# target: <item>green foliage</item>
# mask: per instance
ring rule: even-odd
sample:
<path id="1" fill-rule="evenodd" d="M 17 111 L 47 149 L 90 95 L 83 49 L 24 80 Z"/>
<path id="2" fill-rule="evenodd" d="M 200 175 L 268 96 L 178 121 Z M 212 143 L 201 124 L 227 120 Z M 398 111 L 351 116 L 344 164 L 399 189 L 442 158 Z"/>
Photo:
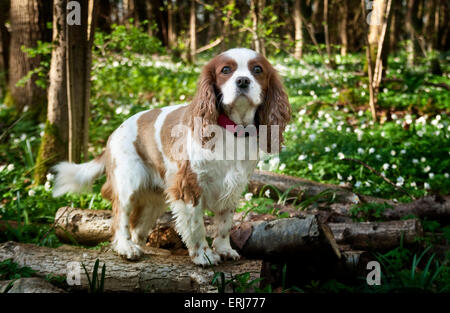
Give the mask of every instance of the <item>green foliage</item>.
<path id="1" fill-rule="evenodd" d="M 354 206 L 350 209 L 350 214 L 353 219 L 360 222 L 367 221 L 378 221 L 382 220 L 381 216 L 383 212 L 388 209 L 392 209 L 394 207 L 385 202 L 383 203 L 366 203 L 358 204 Z"/>
<path id="2" fill-rule="evenodd" d="M 212 285 L 216 286 L 219 293 L 225 293 L 227 286 L 231 288 L 233 293 L 242 293 L 249 292 L 256 289 L 256 285 L 263 279 L 261 278 L 251 279 L 251 273 L 247 272 L 235 275 L 230 273 L 231 278 L 226 280 L 225 273 L 221 272 L 215 272 L 212 281 Z"/>
<path id="3" fill-rule="evenodd" d="M 89 290 L 90 293 L 103 293 L 104 291 L 104 283 L 106 270 L 106 266 L 104 262 L 101 273 L 100 277 L 98 274 L 99 263 L 99 259 L 96 259 L 93 269 L 92 276 L 90 276 L 83 262 L 82 265 L 88 280 Z"/>
<path id="4" fill-rule="evenodd" d="M 22 78 L 16 83 L 16 86 L 23 87 L 33 76 L 37 76 L 35 81 L 36 85 L 43 89 L 46 89 L 48 82 L 48 74 L 50 67 L 50 59 L 52 47 L 52 43 L 48 42 L 43 42 L 38 39 L 36 47 L 27 47 L 23 46 L 21 47 L 22 51 L 26 53 L 29 58 L 34 58 L 40 56 L 41 60 L 39 65 L 31 70 Z"/>
<path id="5" fill-rule="evenodd" d="M 0 280 L 12 280 L 17 279 L 23 277 L 31 277 L 35 272 L 34 270 L 29 267 L 26 266 L 22 267 L 13 261 L 13 259 L 7 259 L 1 262 L 0 263 Z"/>

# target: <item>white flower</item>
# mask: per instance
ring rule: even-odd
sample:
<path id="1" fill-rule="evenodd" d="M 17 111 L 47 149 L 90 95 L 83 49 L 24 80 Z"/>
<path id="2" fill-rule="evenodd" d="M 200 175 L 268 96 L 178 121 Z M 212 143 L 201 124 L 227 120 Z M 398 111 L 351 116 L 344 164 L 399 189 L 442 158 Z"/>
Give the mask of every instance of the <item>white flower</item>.
<path id="1" fill-rule="evenodd" d="M 392 156 L 395 156 L 396 155 L 396 151 L 395 150 L 391 150 L 391 152 L 390 152 Z"/>
<path id="2" fill-rule="evenodd" d="M 329 152 L 332 150 L 327 146 L 324 148 L 325 152 Z"/>
<path id="3" fill-rule="evenodd" d="M 364 149 L 360 148 L 358 148 L 357 151 L 358 154 L 363 154 L 364 153 Z"/>
<path id="4" fill-rule="evenodd" d="M 340 173 L 337 173 L 337 176 L 338 180 L 342 180 L 343 177 L 342 177 Z"/>
<path id="5" fill-rule="evenodd" d="M 396 163 L 395 165 L 394 163 L 391 167 L 393 168 L 391 169 L 396 169 L 397 167 Z"/>
<path id="6" fill-rule="evenodd" d="M 54 175 L 50 173 L 49 172 L 46 176 L 46 179 L 49 181 L 53 181 L 54 177 Z"/>
<path id="7" fill-rule="evenodd" d="M 404 183 L 404 178 L 400 176 L 397 178 L 397 184 L 395 185 L 399 186 L 402 186 Z"/>
<path id="8" fill-rule="evenodd" d="M 388 163 L 384 163 L 382 166 L 383 170 L 388 170 L 390 166 Z"/>
<path id="9" fill-rule="evenodd" d="M 447 178 L 449 178 L 450 175 L 448 173 L 444 173 L 444 177 Z"/>
<path id="10" fill-rule="evenodd" d="M 406 151 L 407 150 L 403 149 L 399 152 L 402 154 L 406 154 Z"/>
<path id="11" fill-rule="evenodd" d="M 411 182 L 410 185 L 412 187 L 417 187 L 416 182 Z"/>
<path id="12" fill-rule="evenodd" d="M 424 184 L 424 188 L 426 189 L 430 189 L 431 188 L 429 184 L 430 183 L 425 182 Z"/>
<path id="13" fill-rule="evenodd" d="M 362 183 L 360 181 L 356 181 L 355 185 L 353 185 L 357 188 L 359 188 L 360 187 Z"/>
<path id="14" fill-rule="evenodd" d="M 338 153 L 338 158 L 342 160 L 343 159 L 345 158 L 345 155 L 341 152 Z"/>
<path id="15" fill-rule="evenodd" d="M 366 181 L 365 184 L 366 187 L 370 187 L 371 183 L 370 185 L 370 182 Z"/>
<path id="16" fill-rule="evenodd" d="M 283 163 L 279 166 L 279 170 L 281 170 L 281 171 L 285 169 L 286 167 L 286 165 L 287 164 Z"/>
<path id="17" fill-rule="evenodd" d="M 48 180 L 44 185 L 44 187 L 46 191 L 50 191 L 51 187 L 51 184 Z"/>
<path id="18" fill-rule="evenodd" d="M 308 169 L 311 170 L 313 169 L 313 165 L 310 163 L 308 163 Z"/>
<path id="19" fill-rule="evenodd" d="M 431 180 L 434 176 L 434 173 L 429 173 L 429 177 Z"/>
<path id="20" fill-rule="evenodd" d="M 425 157 L 421 157 L 420 161 L 423 162 L 427 161 L 426 160 L 426 158 Z"/>
<path id="21" fill-rule="evenodd" d="M 379 160 L 381 159 L 381 155 L 379 154 L 378 154 L 374 157 Z"/>
<path id="22" fill-rule="evenodd" d="M 431 169 L 432 168 L 428 165 L 429 166 L 426 166 L 423 170 L 425 173 L 429 172 Z"/>
<path id="23" fill-rule="evenodd" d="M 244 197 L 246 201 L 250 201 L 252 199 L 253 195 L 252 193 L 246 193 Z"/>
<path id="24" fill-rule="evenodd" d="M 353 179 L 352 175 L 348 176 L 347 180 L 350 181 Z"/>
<path id="25" fill-rule="evenodd" d="M 306 113 L 306 109 L 303 109 L 299 111 L 299 115 L 304 115 Z"/>
<path id="26" fill-rule="evenodd" d="M 307 157 L 307 155 L 303 154 L 299 156 L 298 159 L 298 160 L 302 161 L 306 159 Z"/>
<path id="27" fill-rule="evenodd" d="M 372 146 L 370 149 L 369 147 L 369 154 L 371 154 L 375 152 L 375 150 Z"/>
<path id="28" fill-rule="evenodd" d="M 270 198 L 270 189 L 267 189 L 264 194 L 266 194 L 264 195 L 268 198 Z"/>
<path id="29" fill-rule="evenodd" d="M 11 171 L 14 170 L 15 167 L 14 164 L 9 164 L 7 167 L 7 171 Z"/>
<path id="30" fill-rule="evenodd" d="M 336 142 L 335 144 L 334 142 L 331 147 L 333 148 L 331 149 L 335 149 L 337 146 Z"/>
<path id="31" fill-rule="evenodd" d="M 2 172 L 6 167 L 6 165 L 1 165 L 0 168 L 0 172 Z"/>
<path id="32" fill-rule="evenodd" d="M 311 134 L 309 137 L 310 140 L 313 141 L 316 139 L 316 135 L 315 134 Z"/>
<path id="33" fill-rule="evenodd" d="M 337 131 L 341 131 L 342 129 L 341 125 L 338 125 L 337 127 Z"/>
<path id="34" fill-rule="evenodd" d="M 32 197 L 35 196 L 36 192 L 32 189 L 31 188 L 28 192 L 28 195 Z"/>
<path id="35" fill-rule="evenodd" d="M 277 168 L 280 162 L 280 159 L 277 157 L 274 158 L 269 160 L 270 171 L 271 170 L 273 170 Z"/>
<path id="36" fill-rule="evenodd" d="M 415 164 L 418 164 L 419 162 L 419 160 L 414 158 L 413 160 L 412 158 L 412 162 Z"/>
<path id="37" fill-rule="evenodd" d="M 180 101 L 181 101 L 185 100 L 186 96 L 183 94 L 179 97 Z"/>

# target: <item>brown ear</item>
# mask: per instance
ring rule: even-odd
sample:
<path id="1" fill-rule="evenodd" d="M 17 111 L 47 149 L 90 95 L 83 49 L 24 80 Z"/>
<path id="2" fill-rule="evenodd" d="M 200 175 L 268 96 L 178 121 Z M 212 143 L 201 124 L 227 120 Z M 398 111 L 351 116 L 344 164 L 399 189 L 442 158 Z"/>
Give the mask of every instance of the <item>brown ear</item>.
<path id="1" fill-rule="evenodd" d="M 287 94 L 284 89 L 283 85 L 276 71 L 272 67 L 270 75 L 264 103 L 257 109 L 257 118 L 259 125 L 267 125 L 267 152 L 271 153 L 280 151 L 283 140 L 283 133 L 290 120 L 291 114 L 291 108 Z M 278 137 L 272 143 L 271 136 L 271 127 L 276 125 L 279 127 Z M 264 137 L 259 139 L 264 140 Z M 272 144 L 277 145 L 272 147 Z"/>
<path id="2" fill-rule="evenodd" d="M 215 79 L 214 73 L 211 62 L 205 66 L 200 76 L 198 83 L 197 91 L 195 96 L 189 107 L 190 107 L 191 118 L 190 125 L 194 129 L 196 118 L 201 120 L 201 125 L 203 129 L 208 125 L 217 123 L 218 114 L 216 106 L 216 96 L 214 87 Z"/>

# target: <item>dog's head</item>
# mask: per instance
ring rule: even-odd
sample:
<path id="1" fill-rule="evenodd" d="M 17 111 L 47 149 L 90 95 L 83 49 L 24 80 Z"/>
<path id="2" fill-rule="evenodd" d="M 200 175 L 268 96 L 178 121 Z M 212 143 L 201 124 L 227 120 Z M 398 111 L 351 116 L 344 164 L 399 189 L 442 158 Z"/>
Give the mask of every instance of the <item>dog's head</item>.
<path id="1" fill-rule="evenodd" d="M 290 118 L 291 109 L 286 92 L 276 71 L 266 58 L 252 50 L 244 48 L 235 48 L 224 52 L 212 59 L 203 69 L 198 84 L 198 89 L 194 100 L 191 104 L 192 113 L 193 117 L 202 117 L 204 126 L 211 124 L 216 124 L 219 114 L 224 113 L 236 124 L 246 126 L 252 124 L 258 127 L 266 124 L 268 137 L 271 133 L 271 127 L 275 125 L 279 126 L 279 136 L 278 141 L 281 146 L 283 138 L 282 134 Z M 270 140 L 268 140 L 268 151 L 271 152 Z"/>

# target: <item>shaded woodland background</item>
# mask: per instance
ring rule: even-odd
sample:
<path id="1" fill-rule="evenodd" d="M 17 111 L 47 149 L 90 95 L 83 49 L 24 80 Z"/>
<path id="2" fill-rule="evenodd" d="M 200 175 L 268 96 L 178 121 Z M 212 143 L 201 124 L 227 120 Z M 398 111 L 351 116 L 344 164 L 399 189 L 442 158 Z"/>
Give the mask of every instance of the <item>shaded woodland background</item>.
<path id="1" fill-rule="evenodd" d="M 383 287 L 373 290 L 355 280 L 349 282 L 314 280 L 300 284 L 301 291 L 366 292 L 416 291 L 447 292 L 450 288 L 449 246 L 450 236 L 448 197 L 450 193 L 450 95 L 449 2 L 444 0 L 298 0 L 282 1 L 260 0 L 153 0 L 82 0 L 76 1 L 0 0 L 0 230 L 0 243 L 9 240 L 49 247 L 59 246 L 66 235 L 55 232 L 55 213 L 68 205 L 85 210 L 111 210 L 110 203 L 100 197 L 101 178 L 86 194 L 51 198 L 54 177 L 50 167 L 60 161 L 84 162 L 101 153 L 109 136 L 125 119 L 142 110 L 189 102 L 194 96 L 201 67 L 216 54 L 234 47 L 249 47 L 267 56 L 282 76 L 293 110 L 292 122 L 287 126 L 285 146 L 280 154 L 260 161 L 258 169 L 282 174 L 281 185 L 268 174 L 253 179 L 242 198 L 237 214 L 248 222 L 263 216 L 278 219 L 313 213 L 340 229 L 345 226 L 360 231 L 370 227 L 388 231 L 368 246 L 350 246 L 350 252 L 382 260 L 387 271 Z M 279 285 L 287 270 L 292 276 L 290 284 L 298 287 L 296 259 L 287 263 L 279 262 L 273 278 Z M 73 13 L 79 7 L 80 25 L 68 25 L 76 20 Z M 0 277 L 4 268 L 13 269 L 13 263 L 0 263 Z M 336 190 L 348 195 L 342 203 L 336 197 Z M 401 240 L 405 225 L 410 236 Z"/>

